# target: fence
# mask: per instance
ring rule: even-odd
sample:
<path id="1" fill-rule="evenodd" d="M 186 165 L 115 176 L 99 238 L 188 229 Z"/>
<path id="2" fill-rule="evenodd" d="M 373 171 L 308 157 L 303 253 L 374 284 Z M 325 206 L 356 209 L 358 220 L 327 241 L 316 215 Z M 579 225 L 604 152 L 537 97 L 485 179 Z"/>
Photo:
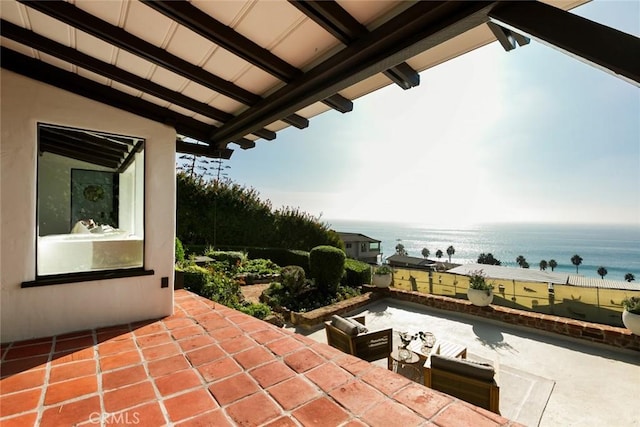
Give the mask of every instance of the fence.
<path id="1" fill-rule="evenodd" d="M 506 279 L 488 279 L 494 286 L 494 295 L 493 304 L 535 312 L 553 315 L 615 326 L 623 326 L 621 316 L 623 309 L 621 302 L 625 297 L 640 296 L 640 291 L 623 290 L 603 288 L 590 288 L 567 285 L 550 285 L 546 283 L 510 280 Z M 401 268 L 394 268 L 393 281 L 393 286 L 398 289 L 465 299 L 469 283 L 469 277 L 465 276 L 441 272 L 434 272 Z"/>

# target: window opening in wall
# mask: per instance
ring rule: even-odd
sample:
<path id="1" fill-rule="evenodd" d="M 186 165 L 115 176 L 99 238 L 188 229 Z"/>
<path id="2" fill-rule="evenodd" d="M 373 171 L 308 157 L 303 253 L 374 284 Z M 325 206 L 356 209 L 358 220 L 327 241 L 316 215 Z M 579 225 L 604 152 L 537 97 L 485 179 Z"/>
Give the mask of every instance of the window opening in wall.
<path id="1" fill-rule="evenodd" d="M 39 123 L 38 130 L 37 277 L 71 273 L 82 273 L 143 267 L 144 253 L 144 139 Z"/>

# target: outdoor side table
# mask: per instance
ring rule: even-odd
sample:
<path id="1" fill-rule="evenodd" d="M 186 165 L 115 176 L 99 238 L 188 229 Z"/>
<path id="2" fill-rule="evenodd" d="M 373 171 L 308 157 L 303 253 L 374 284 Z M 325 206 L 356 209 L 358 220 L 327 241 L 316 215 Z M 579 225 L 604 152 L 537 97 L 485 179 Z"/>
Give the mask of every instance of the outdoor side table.
<path id="1" fill-rule="evenodd" d="M 422 383 L 424 359 L 414 352 L 409 349 L 409 358 L 402 358 L 398 349 L 394 349 L 390 354 L 388 358 L 388 369 L 419 383 Z"/>

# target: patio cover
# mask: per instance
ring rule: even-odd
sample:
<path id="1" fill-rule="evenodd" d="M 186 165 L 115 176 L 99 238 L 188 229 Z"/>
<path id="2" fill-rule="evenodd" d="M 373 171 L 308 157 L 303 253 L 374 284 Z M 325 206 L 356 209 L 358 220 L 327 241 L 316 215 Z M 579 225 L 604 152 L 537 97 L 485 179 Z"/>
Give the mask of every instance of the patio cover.
<path id="1" fill-rule="evenodd" d="M 176 151 L 229 159 L 234 144 L 246 149 L 254 147 L 258 139 L 273 140 L 280 129 L 290 126 L 304 129 L 312 117 L 330 109 L 345 113 L 354 109 L 353 100 L 392 83 L 405 90 L 420 84 L 420 72 L 496 40 L 508 51 L 527 44 L 530 38 L 549 44 L 637 85 L 640 80 L 639 39 L 566 12 L 585 0 L 536 2 L 382 1 L 213 1 L 205 0 L 181 1 L 85 0 L 55 1 L 2 0 L 1 4 L 1 67 L 173 127 L 181 137 L 176 141 Z"/>

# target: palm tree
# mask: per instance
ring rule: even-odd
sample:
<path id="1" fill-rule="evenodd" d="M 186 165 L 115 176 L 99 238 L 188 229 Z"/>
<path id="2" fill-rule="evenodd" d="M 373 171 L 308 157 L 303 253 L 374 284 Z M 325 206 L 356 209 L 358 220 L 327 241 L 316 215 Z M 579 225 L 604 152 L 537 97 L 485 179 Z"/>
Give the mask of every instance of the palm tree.
<path id="1" fill-rule="evenodd" d="M 602 266 L 600 266 L 597 270 L 598 275 L 600 275 L 603 280 L 604 278 L 604 276 L 608 274 L 608 272 L 606 268 Z"/>
<path id="2" fill-rule="evenodd" d="M 526 260 L 524 256 L 520 255 L 516 258 L 516 262 L 520 267 L 524 268 L 523 266 L 526 262 Z"/>
<path id="3" fill-rule="evenodd" d="M 554 259 L 550 259 L 552 260 L 549 260 L 548 265 L 552 270 L 553 273 L 554 269 L 557 267 L 557 263 Z"/>
<path id="4" fill-rule="evenodd" d="M 634 274 L 630 273 L 626 273 L 624 277 L 625 281 L 630 282 L 635 280 L 635 278 Z"/>
<path id="5" fill-rule="evenodd" d="M 449 263 L 451 263 L 451 257 L 454 253 L 455 255 L 455 248 L 453 246 L 449 246 L 446 251 L 449 257 Z"/>
<path id="6" fill-rule="evenodd" d="M 397 254 L 403 256 L 407 256 L 407 252 L 405 249 L 403 244 L 402 243 L 398 243 L 395 248 Z"/>
<path id="7" fill-rule="evenodd" d="M 548 265 L 547 261 L 545 260 L 541 260 L 539 264 L 540 269 L 541 271 L 545 271 L 547 269 Z"/>
<path id="8" fill-rule="evenodd" d="M 430 252 L 426 247 L 422 249 L 422 252 L 421 252 L 424 258 L 428 258 L 430 254 Z"/>
<path id="9" fill-rule="evenodd" d="M 439 249 L 438 249 L 435 254 L 435 256 L 439 259 L 443 256 L 443 252 Z"/>
<path id="10" fill-rule="evenodd" d="M 576 274 L 578 274 L 578 268 L 581 263 L 582 263 L 583 259 L 582 257 L 581 257 L 577 254 L 575 254 L 571 259 L 572 264 L 576 266 Z"/>

